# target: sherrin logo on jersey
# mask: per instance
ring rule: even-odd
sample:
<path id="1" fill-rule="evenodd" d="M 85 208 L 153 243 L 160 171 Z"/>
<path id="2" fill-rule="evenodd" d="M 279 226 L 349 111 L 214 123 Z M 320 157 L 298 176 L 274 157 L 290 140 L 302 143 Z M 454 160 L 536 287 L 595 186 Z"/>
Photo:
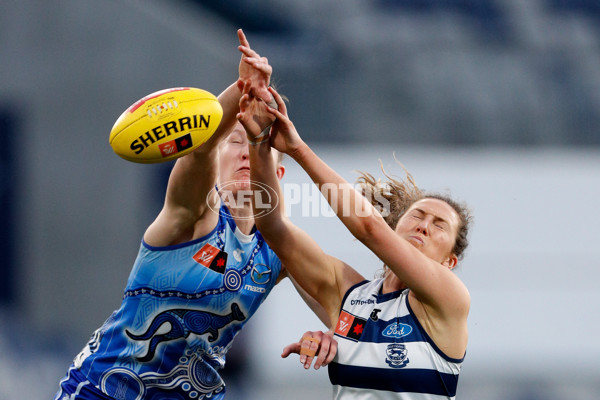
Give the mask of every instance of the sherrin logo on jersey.
<path id="1" fill-rule="evenodd" d="M 336 326 L 335 333 L 341 336 L 349 338 L 358 341 L 362 334 L 367 321 L 359 317 L 354 316 L 347 312 L 342 310 Z"/>

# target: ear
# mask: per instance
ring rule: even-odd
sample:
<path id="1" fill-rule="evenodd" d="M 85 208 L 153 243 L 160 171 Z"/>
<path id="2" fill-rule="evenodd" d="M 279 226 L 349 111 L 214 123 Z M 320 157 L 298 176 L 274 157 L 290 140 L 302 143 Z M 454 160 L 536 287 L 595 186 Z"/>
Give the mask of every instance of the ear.
<path id="1" fill-rule="evenodd" d="M 458 260 L 457 256 L 453 253 L 441 264 L 452 270 L 456 267 Z"/>
<path id="2" fill-rule="evenodd" d="M 285 166 L 280 164 L 281 165 L 278 165 L 276 172 L 276 174 L 279 180 L 281 180 L 283 177 L 285 173 Z"/>

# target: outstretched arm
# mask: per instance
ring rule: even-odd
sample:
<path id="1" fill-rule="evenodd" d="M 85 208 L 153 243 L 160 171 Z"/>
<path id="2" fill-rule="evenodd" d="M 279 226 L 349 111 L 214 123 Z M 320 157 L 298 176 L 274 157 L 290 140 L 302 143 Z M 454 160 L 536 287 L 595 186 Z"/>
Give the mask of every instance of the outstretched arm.
<path id="1" fill-rule="evenodd" d="M 237 31 L 239 42 L 238 49 L 242 54 L 239 66 L 239 79 L 223 91 L 218 97 L 223 110 L 223 116 L 219 127 L 209 140 L 192 153 L 177 160 L 169 178 L 164 206 L 157 218 L 146 231 L 144 238 L 147 243 L 154 246 L 165 246 L 185 242 L 210 232 L 216 224 L 218 216 L 214 213 L 207 212 L 209 202 L 214 205 L 219 200 L 213 189 L 218 179 L 218 146 L 229 133 L 236 122 L 236 115 L 239 109 L 239 100 L 242 94 L 243 82 L 248 82 L 250 89 L 258 95 L 271 97 L 267 90 L 272 70 L 267 59 L 252 50 L 242 30 Z"/>
<path id="2" fill-rule="evenodd" d="M 279 257 L 289 273 L 300 286 L 325 309 L 331 323 L 336 323 L 342 299 L 347 289 L 364 278 L 345 263 L 334 257 L 327 255 L 308 234 L 293 224 L 284 214 L 281 190 L 276 172 L 276 166 L 268 135 L 256 139 L 270 122 L 268 118 L 269 114 L 266 110 L 266 104 L 250 94 L 249 88 L 245 87 L 244 94 L 240 100 L 240 113 L 238 119 L 246 130 L 250 141 L 256 144 L 250 146 L 249 152 L 251 168 L 251 179 L 255 196 L 252 196 L 256 223 L 258 229 L 269 245 Z M 285 104 L 279 104 L 280 109 L 286 113 Z M 261 194 L 260 200 L 256 198 L 256 194 Z"/>
<path id="3" fill-rule="evenodd" d="M 271 139 L 272 145 L 277 149 L 291 156 L 308 174 L 321 191 L 339 218 L 355 237 L 368 247 L 407 285 L 420 301 L 427 305 L 442 318 L 464 318 L 468 309 L 469 298 L 466 289 L 460 280 L 447 268 L 426 256 L 392 230 L 381 215 L 366 198 L 315 154 L 300 137 L 285 112 L 270 107 L 266 109 L 276 118 Z M 275 90 L 270 89 L 280 109 L 284 106 L 283 100 Z"/>

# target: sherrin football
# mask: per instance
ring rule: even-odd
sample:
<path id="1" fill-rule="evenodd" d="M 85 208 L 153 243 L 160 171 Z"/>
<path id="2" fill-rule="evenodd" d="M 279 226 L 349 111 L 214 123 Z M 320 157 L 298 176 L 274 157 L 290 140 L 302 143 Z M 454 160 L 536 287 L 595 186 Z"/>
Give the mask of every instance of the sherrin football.
<path id="1" fill-rule="evenodd" d="M 126 160 L 139 163 L 158 163 L 176 159 L 193 151 L 208 140 L 215 132 L 222 118 L 223 111 L 217 98 L 209 92 L 198 88 L 179 87 L 162 90 L 148 95 L 131 105 L 116 121 L 110 133 L 109 142 L 115 153 Z"/>

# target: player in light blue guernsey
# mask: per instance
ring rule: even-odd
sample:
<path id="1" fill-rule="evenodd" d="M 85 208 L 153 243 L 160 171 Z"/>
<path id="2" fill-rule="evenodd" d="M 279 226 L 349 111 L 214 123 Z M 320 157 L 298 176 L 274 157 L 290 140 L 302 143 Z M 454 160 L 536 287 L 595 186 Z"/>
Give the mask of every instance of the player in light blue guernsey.
<path id="1" fill-rule="evenodd" d="M 67 393 L 79 393 L 81 398 L 102 398 L 98 390 L 113 399 L 162 399 L 169 394 L 177 393 L 191 399 L 209 395 L 215 398 L 224 393 L 224 385 L 217 371 L 225 366 L 225 356 L 236 335 L 261 304 L 279 279 L 282 270 L 281 263 L 258 232 L 246 235 L 237 227 L 227 207 L 222 205 L 219 220 L 213 231 L 202 237 L 181 244 L 166 246 L 152 246 L 144 240 L 128 281 L 121 306 L 93 336 L 90 342 L 76 358 L 63 385 Z"/>
<path id="2" fill-rule="evenodd" d="M 255 229 L 251 205 L 248 198 L 243 195 L 250 187 L 248 144 L 244 130 L 235 119 L 244 84 L 269 101 L 272 97 L 267 90 L 272 70 L 267 61 L 251 49 L 241 29 L 238 33 L 242 57 L 239 68 L 239 80 L 218 96 L 223 109 L 222 122 L 213 137 L 194 152 L 177 160 L 170 175 L 163 209 L 144 234 L 137 258 L 128 280 L 121 305 L 94 334 L 89 342 L 75 359 L 63 380 L 55 399 L 60 400 L 95 399 L 145 400 L 180 399 L 222 399 L 225 395 L 225 384 L 218 373 L 225 363 L 225 356 L 235 337 L 273 288 L 286 274 L 278 258 Z M 274 157 L 274 171 L 281 179 L 284 172 L 280 157 Z"/>
<path id="3" fill-rule="evenodd" d="M 308 348 L 313 351 L 319 350 L 319 343 L 308 339 L 323 339 L 315 367 L 329 363 L 329 373 L 336 399 L 403 399 L 416 400 L 453 399 L 456 395 L 459 372 L 468 345 L 467 318 L 470 306 L 470 296 L 465 286 L 452 271 L 466 248 L 468 228 L 471 218 L 467 209 L 444 195 L 421 193 L 409 174 L 406 182 L 390 179 L 385 186 L 366 173 L 361 178 L 363 193 L 357 190 L 320 159 L 302 140 L 288 117 L 284 102 L 274 89 L 270 88 L 279 109 L 267 107 L 246 88 L 241 99 L 239 119 L 251 141 L 258 143 L 250 149 L 251 178 L 267 187 L 280 189 L 277 177 L 273 172 L 272 149 L 291 155 L 319 187 L 334 211 L 350 232 L 382 260 L 385 266 L 383 277 L 369 282 L 346 263 L 325 253 L 306 233 L 291 223 L 280 207 L 257 220 L 257 227 L 284 264 L 292 263 L 287 270 L 301 286 L 326 309 L 330 321 L 338 321 L 329 333 L 307 332 L 299 342 L 286 347 L 282 356 Z M 275 118 L 270 141 L 260 139 L 261 123 L 267 114 Z M 301 354 L 301 361 L 307 369 L 313 357 Z M 329 347 L 333 330 L 338 343 L 335 357 L 336 346 Z"/>

